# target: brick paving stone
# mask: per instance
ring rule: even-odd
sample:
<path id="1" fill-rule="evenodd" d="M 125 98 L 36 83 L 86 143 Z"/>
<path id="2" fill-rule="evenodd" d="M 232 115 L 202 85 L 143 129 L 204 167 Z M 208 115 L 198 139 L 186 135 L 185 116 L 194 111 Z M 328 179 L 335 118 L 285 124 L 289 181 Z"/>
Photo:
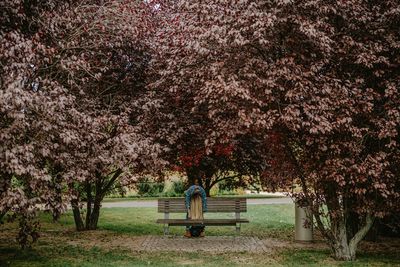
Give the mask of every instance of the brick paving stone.
<path id="1" fill-rule="evenodd" d="M 232 237 L 228 236 L 207 236 L 203 238 L 189 238 L 172 236 L 147 236 L 136 250 L 143 251 L 195 251 L 218 252 L 248 252 L 261 253 L 270 251 L 260 239 L 256 237 L 241 237 L 236 236 Z"/>

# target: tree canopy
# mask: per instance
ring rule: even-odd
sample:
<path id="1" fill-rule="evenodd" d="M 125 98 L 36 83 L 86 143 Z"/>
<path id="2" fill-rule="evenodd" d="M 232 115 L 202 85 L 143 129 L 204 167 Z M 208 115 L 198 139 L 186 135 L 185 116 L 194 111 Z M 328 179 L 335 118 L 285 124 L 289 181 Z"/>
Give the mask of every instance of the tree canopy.
<path id="1" fill-rule="evenodd" d="M 107 191 L 117 180 L 124 185 L 133 182 L 138 173 L 180 165 L 187 170 L 208 162 L 213 174 L 219 171 L 229 171 L 260 176 L 265 189 L 280 189 L 290 192 L 300 205 L 311 206 L 317 226 L 338 259 L 354 259 L 357 245 L 369 230 L 375 219 L 400 209 L 400 151 L 399 147 L 400 103 L 399 91 L 400 81 L 400 3 L 395 0 L 382 1 L 368 0 L 279 0 L 257 1 L 242 0 L 144 1 L 38 1 L 6 0 L 1 3 L 0 32 L 0 125 L 1 129 L 0 168 L 0 215 L 11 211 L 25 225 L 34 229 L 32 221 L 38 204 L 43 204 L 57 216 L 70 201 L 78 218 L 81 200 L 87 201 L 87 228 L 95 228 L 101 201 Z M 293 185 L 301 185 L 301 193 L 291 192 Z M 22 241 L 26 240 L 25 227 L 20 236 Z"/>
<path id="2" fill-rule="evenodd" d="M 372 225 L 373 219 L 399 208 L 399 124 L 400 120 L 399 83 L 399 33 L 396 26 L 400 18 L 399 3 L 394 1 L 209 1 L 173 1 L 164 8 L 167 26 L 160 29 L 157 35 L 160 51 L 155 60 L 159 76 L 152 86 L 180 98 L 184 98 L 191 107 L 191 112 L 205 111 L 210 129 L 205 145 L 233 139 L 240 134 L 255 132 L 264 134 L 269 166 L 262 175 L 266 185 L 289 189 L 295 184 L 301 185 L 302 193 L 292 195 L 301 203 L 312 205 L 318 228 L 330 244 L 337 258 L 354 259 L 357 245 Z"/>

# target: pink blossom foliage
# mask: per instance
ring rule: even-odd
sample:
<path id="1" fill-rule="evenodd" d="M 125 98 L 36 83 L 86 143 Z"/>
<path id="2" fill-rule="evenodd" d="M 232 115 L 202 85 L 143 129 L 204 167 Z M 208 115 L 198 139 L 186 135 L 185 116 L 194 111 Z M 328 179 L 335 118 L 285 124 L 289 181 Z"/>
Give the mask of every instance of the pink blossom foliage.
<path id="1" fill-rule="evenodd" d="M 134 122 L 136 110 L 142 109 L 136 103 L 143 91 L 144 72 L 148 59 L 148 38 L 154 26 L 151 21 L 153 9 L 145 3 L 126 1 L 37 1 L 5 0 L 0 5 L 0 87 L 0 144 L 0 212 L 3 216 L 7 212 L 21 217 L 20 221 L 29 223 L 40 206 L 57 214 L 65 210 L 68 201 L 79 198 L 76 187 L 84 183 L 102 184 L 105 190 L 111 188 L 106 183 L 109 175 L 119 169 L 118 182 L 123 185 L 132 183 L 139 172 L 160 167 L 163 163 L 158 156 L 164 149 L 153 142 L 151 136 L 146 136 Z"/>
<path id="2" fill-rule="evenodd" d="M 237 135 L 256 133 L 264 136 L 266 147 L 259 151 L 268 155 L 268 167 L 262 175 L 265 186 L 290 190 L 293 185 L 302 186 L 302 193 L 292 195 L 301 203 L 311 205 L 319 228 L 338 259 L 354 259 L 357 245 L 371 226 L 374 218 L 399 210 L 400 161 L 399 142 L 400 106 L 399 88 L 400 40 L 398 25 L 400 18 L 400 6 L 398 1 L 291 1 L 204 0 L 200 1 L 168 1 L 161 7 L 166 25 L 158 30 L 155 41 L 159 49 L 152 63 L 158 76 L 150 86 L 168 106 L 161 106 L 164 113 L 176 116 L 168 99 L 174 99 L 176 106 L 195 116 L 201 110 L 210 126 L 207 135 L 211 145 L 223 139 L 233 140 Z M 177 135 L 189 128 L 182 128 L 178 117 L 174 117 L 171 128 L 176 127 Z M 277 140 L 271 133 L 280 135 Z M 170 138 L 172 143 L 177 139 Z"/>

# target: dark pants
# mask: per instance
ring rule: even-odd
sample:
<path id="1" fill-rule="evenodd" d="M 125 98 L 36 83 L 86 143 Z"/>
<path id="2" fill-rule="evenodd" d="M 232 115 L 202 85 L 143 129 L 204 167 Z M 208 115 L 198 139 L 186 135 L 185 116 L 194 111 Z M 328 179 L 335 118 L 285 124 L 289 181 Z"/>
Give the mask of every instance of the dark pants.
<path id="1" fill-rule="evenodd" d="M 194 232 L 203 232 L 205 228 L 205 226 L 195 226 L 190 225 L 186 226 L 186 231 L 190 231 L 192 235 L 192 236 L 196 236 L 198 235 L 193 235 Z M 189 219 L 188 212 L 186 215 L 186 219 Z"/>

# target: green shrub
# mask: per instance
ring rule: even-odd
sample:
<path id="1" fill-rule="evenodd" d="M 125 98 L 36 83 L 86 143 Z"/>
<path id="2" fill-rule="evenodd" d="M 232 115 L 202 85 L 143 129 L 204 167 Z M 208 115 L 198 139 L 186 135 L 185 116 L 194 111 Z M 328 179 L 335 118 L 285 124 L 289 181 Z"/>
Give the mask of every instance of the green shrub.
<path id="1" fill-rule="evenodd" d="M 185 191 L 185 186 L 184 182 L 180 180 L 175 180 L 177 181 L 173 181 L 173 190 L 175 193 L 175 194 L 179 195 L 183 195 Z"/>
<path id="2" fill-rule="evenodd" d="M 228 181 L 223 181 L 218 183 L 218 195 L 235 195 L 237 194 L 236 190 L 235 185 L 234 185 Z"/>
<path id="3" fill-rule="evenodd" d="M 164 191 L 163 196 L 168 197 L 180 197 L 184 195 L 185 187 L 185 185 L 183 181 L 179 180 L 173 180 L 171 186 L 170 186 Z"/>
<path id="4" fill-rule="evenodd" d="M 160 182 L 155 182 L 151 180 L 148 178 L 144 178 L 143 180 L 139 181 L 139 183 L 137 185 L 138 195 L 141 196 L 156 197 L 161 195 L 164 189 L 164 183 Z"/>

